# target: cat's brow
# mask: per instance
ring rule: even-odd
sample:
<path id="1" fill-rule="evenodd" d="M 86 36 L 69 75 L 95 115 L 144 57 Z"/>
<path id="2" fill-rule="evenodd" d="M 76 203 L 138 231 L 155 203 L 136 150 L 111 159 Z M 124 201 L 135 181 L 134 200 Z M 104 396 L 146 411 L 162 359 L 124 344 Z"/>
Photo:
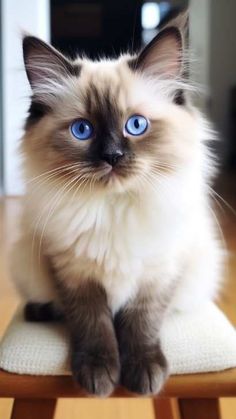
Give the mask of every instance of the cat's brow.
<path id="1" fill-rule="evenodd" d="M 103 88 L 99 89 L 95 84 L 91 83 L 86 91 L 85 99 L 86 105 L 85 103 L 87 114 L 96 116 L 95 118 L 106 120 L 107 124 L 114 125 L 115 120 L 119 117 L 121 113 L 117 101 L 119 94 L 117 88 L 115 90 L 109 86 L 104 86 Z"/>

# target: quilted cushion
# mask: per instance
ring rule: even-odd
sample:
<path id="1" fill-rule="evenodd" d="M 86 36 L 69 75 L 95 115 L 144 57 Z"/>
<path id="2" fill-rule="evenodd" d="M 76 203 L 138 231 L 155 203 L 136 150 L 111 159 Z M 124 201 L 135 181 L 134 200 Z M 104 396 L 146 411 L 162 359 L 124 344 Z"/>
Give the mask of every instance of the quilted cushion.
<path id="1" fill-rule="evenodd" d="M 178 313 L 167 318 L 162 328 L 162 341 L 163 349 L 169 361 L 171 374 L 181 374 L 220 371 L 236 366 L 236 331 L 221 311 L 214 304 L 209 303 L 196 312 L 183 314 Z M 69 352 L 68 337 L 64 326 L 56 324 L 28 323 L 23 320 L 22 310 L 20 310 L 13 319 L 5 334 L 0 345 L 0 368 L 10 372 L 22 374 L 45 375 L 62 375 L 69 374 Z"/>

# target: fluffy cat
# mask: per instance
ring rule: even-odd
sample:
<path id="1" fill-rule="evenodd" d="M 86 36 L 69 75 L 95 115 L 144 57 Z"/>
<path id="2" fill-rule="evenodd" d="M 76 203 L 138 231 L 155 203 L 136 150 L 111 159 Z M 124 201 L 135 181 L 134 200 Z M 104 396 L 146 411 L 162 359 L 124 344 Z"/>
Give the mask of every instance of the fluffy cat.
<path id="1" fill-rule="evenodd" d="M 24 159 L 23 167 L 26 181 L 26 194 L 22 219 L 22 234 L 13 251 L 12 258 L 13 277 L 26 301 L 25 315 L 28 320 L 50 320 L 65 317 L 70 336 L 72 372 L 78 383 L 90 393 L 105 396 L 110 395 L 118 382 L 133 392 L 144 394 L 156 394 L 162 387 L 168 375 L 168 363 L 161 349 L 160 332 L 163 321 L 170 311 L 198 308 L 201 303 L 216 298 L 221 275 L 222 256 L 209 199 L 208 186 L 214 171 L 214 166 L 206 142 L 212 138 L 212 133 L 205 119 L 191 103 L 188 81 L 184 79 L 186 72 L 186 54 L 182 29 L 173 23 L 161 31 L 141 53 L 135 56 L 123 55 L 117 59 L 93 61 L 79 57 L 72 61 L 39 39 L 29 36 L 24 37 L 23 48 L 26 71 L 33 92 L 32 99 L 21 147 Z"/>

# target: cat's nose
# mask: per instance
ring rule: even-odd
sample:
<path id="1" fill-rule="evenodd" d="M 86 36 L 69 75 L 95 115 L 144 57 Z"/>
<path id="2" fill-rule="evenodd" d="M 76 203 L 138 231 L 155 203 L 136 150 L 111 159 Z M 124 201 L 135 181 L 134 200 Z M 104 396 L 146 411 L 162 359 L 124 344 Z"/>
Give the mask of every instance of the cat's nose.
<path id="1" fill-rule="evenodd" d="M 102 157 L 102 161 L 103 160 L 110 164 L 111 166 L 115 166 L 118 162 L 124 155 L 124 153 L 122 151 L 118 150 L 116 152 L 110 153 L 103 153 L 101 157 Z"/>

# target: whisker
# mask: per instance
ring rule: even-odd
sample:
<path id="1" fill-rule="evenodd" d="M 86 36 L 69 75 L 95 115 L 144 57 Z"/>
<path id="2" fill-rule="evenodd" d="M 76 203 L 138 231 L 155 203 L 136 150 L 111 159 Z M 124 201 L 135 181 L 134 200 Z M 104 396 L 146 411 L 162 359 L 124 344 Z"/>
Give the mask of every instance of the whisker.
<path id="1" fill-rule="evenodd" d="M 64 171 L 59 171 L 57 172 L 52 174 L 42 179 L 39 179 L 36 183 L 36 187 L 30 190 L 29 189 L 27 195 L 26 193 L 27 198 L 25 202 L 28 203 L 32 200 L 32 195 L 35 195 L 36 192 L 47 183 L 50 183 L 50 186 L 53 186 L 57 184 L 59 177 L 59 179 L 65 177 L 65 175 Z M 71 167 L 70 169 L 70 174 L 78 171 L 77 168 L 72 169 Z"/>
<path id="2" fill-rule="evenodd" d="M 168 200 L 170 203 L 170 196 L 166 194 L 166 184 L 164 189 L 160 190 L 160 186 L 161 188 L 163 186 L 163 182 L 161 180 L 162 175 L 161 177 L 159 174 L 160 178 L 156 177 L 153 177 L 149 174 L 151 173 L 146 173 L 144 174 L 143 175 L 143 179 L 146 180 L 147 184 L 149 184 L 152 188 L 153 190 L 159 194 L 160 194 L 160 192 L 164 193 L 165 196 Z M 159 190 L 158 188 L 159 185 Z M 154 182 L 155 180 L 155 184 Z"/>
<path id="3" fill-rule="evenodd" d="M 208 207 L 208 208 L 211 213 L 212 214 L 219 232 L 222 247 L 225 251 L 227 248 L 227 246 L 223 231 L 221 227 L 218 219 L 213 209 L 209 206 Z M 229 272 L 229 265 L 228 260 L 226 264 L 225 262 L 226 274 L 228 278 Z"/>
<path id="4" fill-rule="evenodd" d="M 223 202 L 227 208 L 231 211 L 234 216 L 236 216 L 236 212 L 234 208 L 220 195 L 210 186 L 208 184 L 208 186 L 212 193 L 213 194 Z"/>
<path id="5" fill-rule="evenodd" d="M 34 177 L 25 182 L 26 185 L 33 182 L 37 179 L 46 176 L 48 174 L 56 172 L 62 170 L 60 169 L 64 169 L 66 170 L 75 167 L 80 167 L 80 164 L 82 163 L 72 163 L 74 164 L 69 164 L 57 167 L 42 173 L 41 174 Z"/>
<path id="6" fill-rule="evenodd" d="M 58 204 L 62 201 L 63 197 L 70 192 L 70 191 L 74 186 L 74 182 L 78 180 L 78 176 L 75 176 L 75 177 L 66 183 L 62 189 L 60 189 L 54 197 L 53 204 L 50 208 L 41 232 L 39 243 L 38 259 L 40 264 L 40 258 L 42 243 L 45 230 L 49 220 L 51 218 L 55 211 Z M 67 189 L 69 185 L 70 187 L 71 188 Z"/>
<path id="7" fill-rule="evenodd" d="M 44 215 L 47 210 L 48 206 L 53 202 L 56 196 L 60 193 L 61 189 L 60 190 L 53 194 L 46 206 L 37 219 L 35 223 L 33 235 L 31 249 L 31 266 L 33 267 L 34 265 L 32 261 L 33 261 L 33 256 L 35 248 L 36 236 L 38 233 L 38 228 L 41 221 Z M 49 195 L 51 191 L 54 191 L 54 187 L 52 187 L 48 193 L 47 195 Z M 66 184 L 67 186 L 68 184 L 69 180 Z M 33 275 L 33 272 L 32 273 Z"/>
<path id="8" fill-rule="evenodd" d="M 214 200 L 213 206 L 214 204 L 215 203 L 225 216 L 225 211 L 224 209 L 218 200 L 213 193 L 209 190 L 210 198 L 212 198 L 213 202 Z"/>

